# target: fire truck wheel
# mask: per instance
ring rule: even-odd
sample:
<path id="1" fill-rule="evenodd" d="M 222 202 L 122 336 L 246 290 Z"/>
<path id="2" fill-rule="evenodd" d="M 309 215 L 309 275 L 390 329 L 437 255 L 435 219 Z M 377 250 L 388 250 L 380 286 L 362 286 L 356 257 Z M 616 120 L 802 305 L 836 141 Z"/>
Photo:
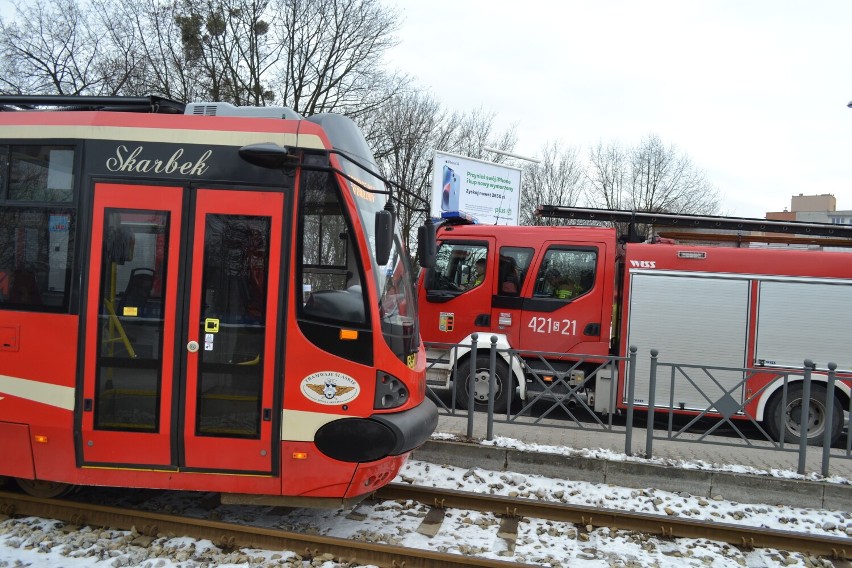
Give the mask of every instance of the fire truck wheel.
<path id="1" fill-rule="evenodd" d="M 474 410 L 487 412 L 488 406 L 490 363 L 488 354 L 482 354 L 477 357 L 475 371 L 473 377 L 474 384 L 473 386 Z M 496 393 L 494 397 L 494 413 L 505 413 L 508 407 L 509 387 L 512 383 L 509 367 L 499 355 L 496 360 L 495 373 Z M 470 409 L 468 390 L 468 384 L 470 380 L 471 366 L 471 358 L 468 357 L 458 365 L 454 382 L 454 387 L 456 391 L 456 399 L 461 408 Z"/>
<path id="2" fill-rule="evenodd" d="M 766 425 L 770 433 L 776 440 L 780 441 L 782 433 L 779 426 L 783 428 L 784 442 L 799 443 L 802 419 L 802 404 L 803 386 L 800 382 L 788 386 L 787 402 L 786 409 L 782 408 L 782 394 L 781 390 L 775 393 L 767 406 L 766 419 Z M 813 384 L 811 388 L 811 397 L 807 427 L 808 445 L 821 445 L 828 420 L 826 404 L 827 392 L 823 385 Z M 843 407 L 841 402 L 835 397 L 832 416 L 831 429 L 831 443 L 833 444 L 841 434 L 842 428 Z"/>
<path id="3" fill-rule="evenodd" d="M 16 482 L 21 489 L 30 496 L 47 499 L 60 497 L 69 494 L 76 486 L 63 483 L 37 480 L 32 480 L 16 478 Z"/>

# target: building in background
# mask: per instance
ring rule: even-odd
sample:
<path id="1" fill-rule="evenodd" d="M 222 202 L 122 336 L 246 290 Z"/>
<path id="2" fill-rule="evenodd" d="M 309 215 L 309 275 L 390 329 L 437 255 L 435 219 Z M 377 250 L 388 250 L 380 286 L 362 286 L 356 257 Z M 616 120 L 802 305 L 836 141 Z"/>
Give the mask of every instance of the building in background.
<path id="1" fill-rule="evenodd" d="M 805 250 L 819 250 L 852 252 L 852 240 L 800 235 L 781 234 L 768 232 L 735 231 L 720 229 L 710 229 L 698 230 L 687 228 L 678 228 L 661 227 L 653 233 L 660 237 L 672 239 L 683 244 L 694 244 L 711 243 L 718 246 L 760 248 L 785 248 Z M 767 212 L 765 216 L 766 220 L 852 225 L 852 210 L 837 210 L 835 195 L 830 194 L 812 195 L 800 194 L 792 197 L 790 209 L 778 212 Z"/>
<path id="2" fill-rule="evenodd" d="M 805 195 L 801 194 L 791 197 L 791 209 L 780 212 L 766 212 L 766 219 L 778 220 L 812 222 L 817 223 L 852 224 L 852 210 L 837 210 L 836 197 L 830 194 L 812 195 Z"/>
<path id="3" fill-rule="evenodd" d="M 766 219 L 773 220 L 795 221 L 817 223 L 826 223 L 847 225 L 852 224 L 852 210 L 837 210 L 837 204 L 835 196 L 831 194 L 807 195 L 801 193 L 791 197 L 791 209 L 780 212 L 766 212 Z M 814 243 L 807 244 L 801 243 L 785 245 L 789 247 L 830 250 L 850 252 L 849 245 L 842 247 L 827 246 L 824 241 L 818 244 Z"/>

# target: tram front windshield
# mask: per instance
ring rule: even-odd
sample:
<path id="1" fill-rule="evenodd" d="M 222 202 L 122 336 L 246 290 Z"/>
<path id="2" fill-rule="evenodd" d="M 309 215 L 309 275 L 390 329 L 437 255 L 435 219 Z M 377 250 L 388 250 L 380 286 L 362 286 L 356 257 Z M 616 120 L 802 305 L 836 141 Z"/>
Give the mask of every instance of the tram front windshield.
<path id="1" fill-rule="evenodd" d="M 419 349 L 419 330 L 417 326 L 416 301 L 413 286 L 413 273 L 398 223 L 394 222 L 393 247 L 387 263 L 380 265 L 375 256 L 375 213 L 383 209 L 388 199 L 387 195 L 370 191 L 375 189 L 384 190 L 385 184 L 369 172 L 342 158 L 343 170 L 367 188 L 362 187 L 350 181 L 349 186 L 353 193 L 358 210 L 359 217 L 364 228 L 376 280 L 376 287 L 379 300 L 378 304 L 383 336 L 394 353 L 403 361 Z"/>

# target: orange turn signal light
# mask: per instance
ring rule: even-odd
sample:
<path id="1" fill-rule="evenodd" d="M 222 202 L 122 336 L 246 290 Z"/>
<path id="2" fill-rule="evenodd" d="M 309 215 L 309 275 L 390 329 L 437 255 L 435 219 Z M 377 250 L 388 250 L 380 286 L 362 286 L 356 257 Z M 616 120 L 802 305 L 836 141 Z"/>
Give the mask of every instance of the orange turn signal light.
<path id="1" fill-rule="evenodd" d="M 293 452 L 292 457 L 293 459 L 302 460 L 307 459 L 308 457 L 308 453 L 306 452 Z"/>
<path id="2" fill-rule="evenodd" d="M 356 330 L 344 329 L 340 329 L 339 336 L 340 340 L 358 340 L 358 331 Z"/>
<path id="3" fill-rule="evenodd" d="M 34 435 L 34 441 L 37 443 L 48 443 L 48 437 L 45 435 Z"/>

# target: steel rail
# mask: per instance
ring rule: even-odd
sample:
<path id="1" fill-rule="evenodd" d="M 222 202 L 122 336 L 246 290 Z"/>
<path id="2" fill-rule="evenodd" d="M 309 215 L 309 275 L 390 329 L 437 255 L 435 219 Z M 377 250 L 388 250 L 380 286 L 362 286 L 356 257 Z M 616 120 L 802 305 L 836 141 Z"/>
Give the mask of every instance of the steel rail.
<path id="1" fill-rule="evenodd" d="M 53 499 L 43 499 L 0 490 L 0 514 L 34 516 L 55 519 L 79 525 L 93 525 L 125 530 L 135 527 L 144 535 L 153 536 L 162 533 L 178 534 L 200 539 L 208 539 L 218 546 L 225 548 L 243 547 L 292 551 L 306 558 L 316 558 L 331 554 L 337 562 L 355 564 L 370 564 L 390 568 L 416 567 L 421 568 L 449 568 L 460 566 L 492 568 L 522 567 L 532 565 L 446 553 L 423 549 L 411 549 L 393 545 L 360 542 L 326 536 L 295 533 L 287 531 L 128 509 Z"/>
<path id="2" fill-rule="evenodd" d="M 443 508 L 450 507 L 488 512 L 500 515 L 535 518 L 568 522 L 584 526 L 605 527 L 667 537 L 688 538 L 700 538 L 727 543 L 746 548 L 772 548 L 780 550 L 800 552 L 839 559 L 852 560 L 852 538 L 810 534 L 728 523 L 724 523 L 654 514 L 558 503 L 520 498 L 480 494 L 471 492 L 392 483 L 374 493 L 376 499 L 399 500 L 410 500 Z"/>

